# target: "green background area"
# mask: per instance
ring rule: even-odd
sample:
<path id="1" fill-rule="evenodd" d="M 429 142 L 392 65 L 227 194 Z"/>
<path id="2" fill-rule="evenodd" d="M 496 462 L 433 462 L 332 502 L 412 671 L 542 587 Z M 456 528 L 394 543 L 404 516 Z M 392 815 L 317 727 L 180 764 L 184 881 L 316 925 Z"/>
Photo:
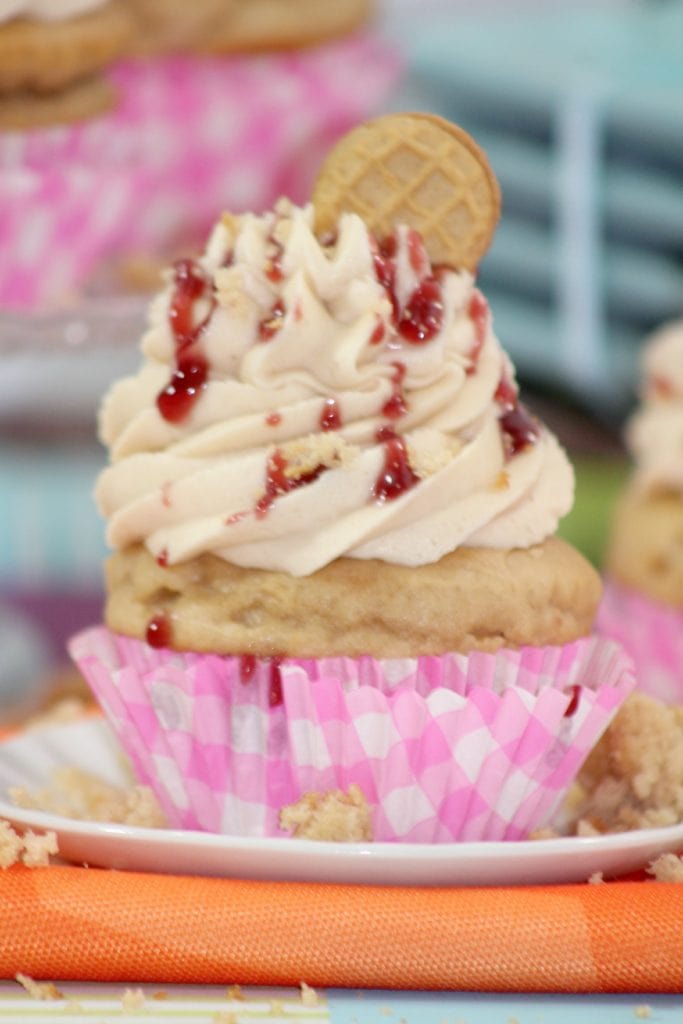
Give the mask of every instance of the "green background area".
<path id="1" fill-rule="evenodd" d="M 602 568 L 602 560 L 615 501 L 625 483 L 629 470 L 628 462 L 624 459 L 616 459 L 612 457 L 573 457 L 576 474 L 576 491 L 574 507 L 561 523 L 558 532 L 565 539 L 573 544 L 598 567 Z"/>

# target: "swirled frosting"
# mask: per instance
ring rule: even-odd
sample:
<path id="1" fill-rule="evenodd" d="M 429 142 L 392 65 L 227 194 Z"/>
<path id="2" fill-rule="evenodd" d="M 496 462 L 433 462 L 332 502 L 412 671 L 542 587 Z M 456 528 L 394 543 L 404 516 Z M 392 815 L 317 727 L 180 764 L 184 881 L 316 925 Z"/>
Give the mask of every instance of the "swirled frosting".
<path id="1" fill-rule="evenodd" d="M 683 493 L 683 320 L 664 326 L 650 338 L 644 348 L 641 363 L 641 405 L 627 425 L 626 437 L 628 446 L 635 461 L 634 486 L 642 491 L 671 490 Z"/>
<path id="2" fill-rule="evenodd" d="M 0 0 L 0 23 L 5 22 L 17 17 L 24 17 L 44 21 L 59 21 L 79 16 L 104 5 L 107 0 Z"/>
<path id="3" fill-rule="evenodd" d="M 342 555 L 415 566 L 435 561 L 459 546 L 527 547 L 551 535 L 573 500 L 573 473 L 556 439 L 519 402 L 511 364 L 493 334 L 488 306 L 469 273 L 431 266 L 418 233 L 402 226 L 380 246 L 356 215 L 342 214 L 335 236 L 319 241 L 312 231 L 312 211 L 282 201 L 266 215 L 225 216 L 215 229 L 204 255 L 195 263 L 180 261 L 151 307 L 139 373 L 113 385 L 99 415 L 101 440 L 110 448 L 111 463 L 98 480 L 96 494 L 114 549 L 143 542 L 162 564 L 172 564 L 208 552 L 239 565 L 307 575 Z"/>

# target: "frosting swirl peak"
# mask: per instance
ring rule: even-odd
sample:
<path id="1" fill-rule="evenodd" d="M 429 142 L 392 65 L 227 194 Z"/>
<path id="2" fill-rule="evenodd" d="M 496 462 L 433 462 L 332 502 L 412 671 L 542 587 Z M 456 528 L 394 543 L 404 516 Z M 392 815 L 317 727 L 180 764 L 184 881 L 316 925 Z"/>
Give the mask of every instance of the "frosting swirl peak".
<path id="1" fill-rule="evenodd" d="M 312 230 L 312 208 L 297 208 L 283 200 L 265 215 L 225 216 L 215 229 L 202 258 L 177 264 L 163 292 L 152 302 L 139 373 L 114 385 L 102 405 L 99 434 L 111 453 L 111 464 L 99 478 L 96 494 L 115 549 L 142 541 L 164 565 L 209 552 L 239 565 L 306 575 L 340 556 L 416 565 L 435 561 L 459 546 L 526 547 L 549 537 L 573 501 L 573 474 L 558 441 L 519 404 L 512 367 L 493 333 L 488 306 L 469 273 L 431 265 L 419 234 L 404 226 L 379 244 L 355 214 L 341 215 L 334 236 L 318 240 Z"/>

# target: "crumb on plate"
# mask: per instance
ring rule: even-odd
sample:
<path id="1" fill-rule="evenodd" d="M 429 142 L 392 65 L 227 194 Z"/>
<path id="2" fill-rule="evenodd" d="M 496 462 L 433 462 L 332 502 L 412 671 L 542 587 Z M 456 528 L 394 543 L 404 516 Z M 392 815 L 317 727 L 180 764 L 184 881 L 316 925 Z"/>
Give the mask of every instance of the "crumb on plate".
<path id="1" fill-rule="evenodd" d="M 25 990 L 31 998 L 44 1001 L 61 1000 L 65 997 L 53 982 L 39 982 L 28 975 L 19 972 L 15 974 L 15 979 Z"/>
<path id="2" fill-rule="evenodd" d="M 676 883 L 683 884 L 683 858 L 675 853 L 663 853 L 650 863 L 646 869 L 647 873 L 653 876 L 654 880 L 660 882 Z"/>
<path id="3" fill-rule="evenodd" d="M 340 790 L 330 790 L 324 793 L 310 792 L 303 795 L 298 801 L 281 809 L 280 816 L 280 828 L 291 833 L 298 838 L 344 842 L 372 841 L 371 808 L 359 786 L 351 784 L 346 794 Z"/>

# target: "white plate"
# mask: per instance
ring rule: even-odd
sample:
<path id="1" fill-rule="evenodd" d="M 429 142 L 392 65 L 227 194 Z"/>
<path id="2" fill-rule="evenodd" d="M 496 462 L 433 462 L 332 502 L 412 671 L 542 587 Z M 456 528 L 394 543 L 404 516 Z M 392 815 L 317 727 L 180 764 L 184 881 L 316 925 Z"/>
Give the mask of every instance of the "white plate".
<path id="1" fill-rule="evenodd" d="M 548 884 L 584 881 L 600 870 L 607 878 L 642 868 L 662 851 L 683 850 L 683 825 L 595 838 L 563 838 L 540 841 L 439 844 L 340 844 L 291 839 L 241 837 L 175 830 L 158 830 L 71 820 L 52 814 L 16 808 L 8 801 L 8 787 L 20 785 L 36 789 L 49 783 L 54 769 L 69 764 L 96 773 L 113 784 L 128 785 L 120 749 L 103 719 L 88 719 L 74 723 L 29 731 L 0 745 L 0 816 L 17 825 L 38 830 L 52 829 L 57 833 L 61 856 L 67 860 L 102 867 L 152 872 L 256 879 L 423 886 L 451 886 Z"/>

